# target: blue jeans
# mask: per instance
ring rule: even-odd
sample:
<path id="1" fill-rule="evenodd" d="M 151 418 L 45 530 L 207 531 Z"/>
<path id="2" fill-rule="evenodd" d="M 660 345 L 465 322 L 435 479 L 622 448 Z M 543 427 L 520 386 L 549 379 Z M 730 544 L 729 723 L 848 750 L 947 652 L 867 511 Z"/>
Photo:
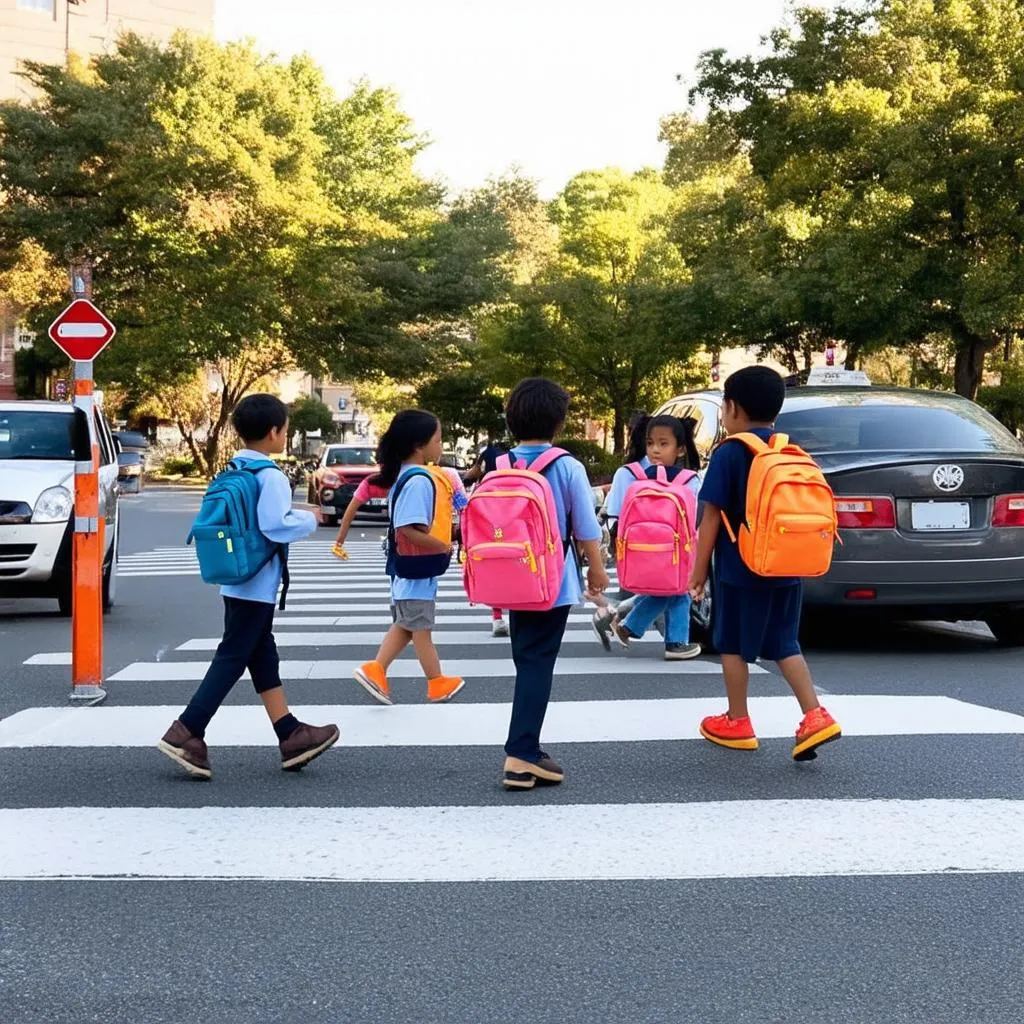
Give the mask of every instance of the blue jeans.
<path id="1" fill-rule="evenodd" d="M 625 628 L 636 637 L 642 637 L 660 615 L 665 615 L 665 632 L 664 637 L 666 644 L 689 644 L 691 597 L 687 594 L 667 597 L 638 596 L 632 609 L 623 621 Z"/>

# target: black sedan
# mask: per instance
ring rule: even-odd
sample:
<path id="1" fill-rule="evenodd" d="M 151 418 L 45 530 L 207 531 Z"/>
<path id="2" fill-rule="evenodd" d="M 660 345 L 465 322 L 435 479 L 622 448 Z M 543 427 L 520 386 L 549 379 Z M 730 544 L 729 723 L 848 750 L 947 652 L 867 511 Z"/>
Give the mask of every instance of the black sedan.
<path id="1" fill-rule="evenodd" d="M 1002 644 L 1024 646 L 1024 445 L 978 405 L 948 392 L 869 387 L 799 387 L 790 390 L 776 426 L 816 458 L 834 491 L 842 541 L 827 576 L 805 582 L 805 606 L 853 611 L 873 610 L 889 618 L 928 620 L 984 620 Z M 700 416 L 702 436 L 720 439 L 720 392 L 702 392 L 673 399 L 659 412 Z M 694 611 L 698 627 L 709 628 L 713 609 L 708 605 Z"/>

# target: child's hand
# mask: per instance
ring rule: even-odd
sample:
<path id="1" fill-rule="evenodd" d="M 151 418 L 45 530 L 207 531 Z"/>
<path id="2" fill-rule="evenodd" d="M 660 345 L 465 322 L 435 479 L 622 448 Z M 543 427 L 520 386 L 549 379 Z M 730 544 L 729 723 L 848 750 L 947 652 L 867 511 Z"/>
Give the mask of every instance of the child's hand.
<path id="1" fill-rule="evenodd" d="M 332 548 L 332 554 L 339 559 L 344 561 L 349 559 L 349 555 L 342 544 L 336 541 Z"/>
<path id="2" fill-rule="evenodd" d="M 701 601 L 705 593 L 707 581 L 707 574 L 694 570 L 688 582 L 688 591 L 693 601 Z"/>
<path id="3" fill-rule="evenodd" d="M 591 564 L 588 569 L 588 574 L 587 578 L 588 584 L 587 588 L 589 593 L 599 594 L 609 587 L 610 581 L 608 574 L 602 565 L 598 564 Z"/>

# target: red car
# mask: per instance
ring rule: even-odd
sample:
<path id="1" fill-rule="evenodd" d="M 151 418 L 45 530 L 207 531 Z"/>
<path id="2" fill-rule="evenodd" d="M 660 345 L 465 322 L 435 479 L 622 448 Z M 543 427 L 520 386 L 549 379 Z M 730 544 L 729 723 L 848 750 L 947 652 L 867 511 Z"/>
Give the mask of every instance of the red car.
<path id="1" fill-rule="evenodd" d="M 317 467 L 309 477 L 308 488 L 308 504 L 320 507 L 320 518 L 322 523 L 329 526 L 335 525 L 348 507 L 359 484 L 366 478 L 378 472 L 374 449 L 368 445 L 350 444 L 330 444 L 323 450 Z M 387 521 L 387 499 L 372 499 L 362 508 L 362 515 Z"/>

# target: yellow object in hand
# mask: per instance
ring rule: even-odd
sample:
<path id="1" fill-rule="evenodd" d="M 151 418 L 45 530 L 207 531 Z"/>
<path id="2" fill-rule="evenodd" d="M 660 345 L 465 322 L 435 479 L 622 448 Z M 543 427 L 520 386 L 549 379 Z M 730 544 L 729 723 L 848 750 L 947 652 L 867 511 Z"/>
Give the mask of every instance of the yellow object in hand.
<path id="1" fill-rule="evenodd" d="M 348 560 L 349 556 L 343 545 L 336 542 L 332 548 L 332 554 L 342 560 Z"/>

